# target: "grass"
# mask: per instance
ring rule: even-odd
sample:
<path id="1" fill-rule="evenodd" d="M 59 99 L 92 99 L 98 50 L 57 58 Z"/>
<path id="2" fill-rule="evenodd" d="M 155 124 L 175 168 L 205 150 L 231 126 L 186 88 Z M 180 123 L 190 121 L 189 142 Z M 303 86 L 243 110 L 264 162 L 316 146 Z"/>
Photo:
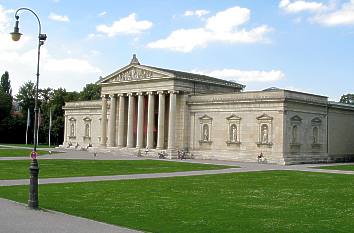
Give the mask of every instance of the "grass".
<path id="1" fill-rule="evenodd" d="M 89 176 L 103 176 L 114 175 L 133 174 L 154 173 L 171 172 L 201 170 L 212 170 L 230 168 L 230 166 L 213 165 L 205 164 L 184 163 L 167 161 L 145 160 L 69 160 L 39 160 L 40 168 L 40 178 L 68 177 Z M 12 161 L 0 161 L 0 179 L 24 179 L 28 177 L 28 172 L 29 160 L 14 160 Z"/>
<path id="2" fill-rule="evenodd" d="M 0 147 L 9 146 L 14 146 L 25 147 L 32 148 L 35 146 L 32 144 L 0 144 Z M 41 144 L 37 145 L 37 148 L 55 148 L 55 145 L 51 145 L 51 147 L 48 146 L 50 145 L 44 144 Z"/>
<path id="3" fill-rule="evenodd" d="M 321 169 L 336 170 L 341 170 L 350 171 L 354 171 L 354 165 L 337 165 L 333 166 L 328 166 L 314 167 L 317 168 Z"/>
<path id="4" fill-rule="evenodd" d="M 0 157 L 30 157 L 31 149 L 21 149 L 5 148 L 1 148 L 0 151 Z M 48 154 L 48 151 L 38 150 L 37 151 L 39 155 Z"/>
<path id="5" fill-rule="evenodd" d="M 354 226 L 354 180 L 352 175 L 324 174 L 290 171 L 267 171 L 246 173 L 152 179 L 62 184 L 39 185 L 41 207 L 96 220 L 150 232 L 191 232 L 195 233 L 216 232 L 284 232 L 288 233 L 297 232 L 306 233 L 319 232 L 323 233 L 344 232 L 353 232 Z M 20 202 L 27 203 L 28 186 L 13 186 L 11 187 L 0 187 L 0 196 L 6 198 Z"/>

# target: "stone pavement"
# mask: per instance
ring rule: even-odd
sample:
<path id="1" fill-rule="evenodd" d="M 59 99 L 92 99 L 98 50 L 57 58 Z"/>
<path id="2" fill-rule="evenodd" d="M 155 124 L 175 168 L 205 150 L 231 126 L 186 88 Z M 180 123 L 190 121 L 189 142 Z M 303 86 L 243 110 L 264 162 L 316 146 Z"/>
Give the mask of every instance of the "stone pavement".
<path id="1" fill-rule="evenodd" d="M 101 233 L 137 233 L 138 231 L 107 224 L 87 219 L 69 215 L 58 212 L 45 210 L 31 210 L 24 205 L 15 202 L 0 198 L 0 233 Z"/>

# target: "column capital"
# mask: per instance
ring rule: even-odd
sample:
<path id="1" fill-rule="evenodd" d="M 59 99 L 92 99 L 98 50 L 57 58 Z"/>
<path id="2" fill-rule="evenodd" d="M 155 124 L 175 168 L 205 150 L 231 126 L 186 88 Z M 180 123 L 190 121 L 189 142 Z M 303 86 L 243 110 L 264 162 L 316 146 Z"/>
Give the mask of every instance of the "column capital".
<path id="1" fill-rule="evenodd" d="M 112 98 L 116 98 L 117 96 L 117 94 L 109 94 L 109 97 Z"/>
<path id="2" fill-rule="evenodd" d="M 180 92 L 177 90 L 169 90 L 168 93 L 171 94 L 178 94 Z"/>
<path id="3" fill-rule="evenodd" d="M 124 97 L 126 95 L 123 93 L 118 93 L 117 96 L 120 97 Z"/>
<path id="4" fill-rule="evenodd" d="M 157 94 L 166 94 L 165 91 L 159 90 L 161 91 L 157 91 Z"/>
<path id="5" fill-rule="evenodd" d="M 140 92 L 136 93 L 136 95 L 140 96 L 144 95 L 143 92 Z"/>
<path id="6" fill-rule="evenodd" d="M 152 91 L 147 91 L 149 92 L 145 92 L 149 95 L 154 95 L 156 93 Z"/>
<path id="7" fill-rule="evenodd" d="M 103 98 L 107 98 L 108 95 L 106 94 L 102 94 L 101 96 L 102 100 Z"/>
<path id="8" fill-rule="evenodd" d="M 137 94 L 130 92 L 132 93 L 127 93 L 128 96 L 135 96 Z"/>

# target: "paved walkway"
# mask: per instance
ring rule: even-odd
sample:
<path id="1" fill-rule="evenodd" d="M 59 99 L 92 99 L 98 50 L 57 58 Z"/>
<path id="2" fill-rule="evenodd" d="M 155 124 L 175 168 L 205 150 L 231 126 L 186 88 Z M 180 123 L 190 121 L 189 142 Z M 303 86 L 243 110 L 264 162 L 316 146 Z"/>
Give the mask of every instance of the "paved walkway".
<path id="1" fill-rule="evenodd" d="M 31 210 L 24 205 L 15 202 L 0 198 L 0 233 L 136 233 L 140 231 L 132 230 L 87 219 L 69 215 L 58 212 L 45 210 Z"/>

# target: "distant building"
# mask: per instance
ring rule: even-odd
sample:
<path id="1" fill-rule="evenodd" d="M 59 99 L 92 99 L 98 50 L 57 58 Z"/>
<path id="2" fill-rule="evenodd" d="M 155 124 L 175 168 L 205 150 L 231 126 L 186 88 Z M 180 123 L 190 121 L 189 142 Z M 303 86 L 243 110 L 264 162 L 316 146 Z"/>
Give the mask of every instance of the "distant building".
<path id="1" fill-rule="evenodd" d="M 135 55 L 130 64 L 99 80 L 102 97 L 102 101 L 71 102 L 65 104 L 65 131 L 64 146 L 98 147 L 112 150 L 125 149 L 133 151 L 148 147 L 150 152 L 155 153 L 166 151 L 170 158 L 176 157 L 177 150 L 189 151 L 195 158 L 229 160 L 254 162 L 261 153 L 268 163 L 289 164 L 349 160 L 354 158 L 354 106 L 327 101 L 328 97 L 274 88 L 267 89 L 263 91 L 243 92 L 244 85 L 207 76 L 149 66 L 141 65 Z"/>

